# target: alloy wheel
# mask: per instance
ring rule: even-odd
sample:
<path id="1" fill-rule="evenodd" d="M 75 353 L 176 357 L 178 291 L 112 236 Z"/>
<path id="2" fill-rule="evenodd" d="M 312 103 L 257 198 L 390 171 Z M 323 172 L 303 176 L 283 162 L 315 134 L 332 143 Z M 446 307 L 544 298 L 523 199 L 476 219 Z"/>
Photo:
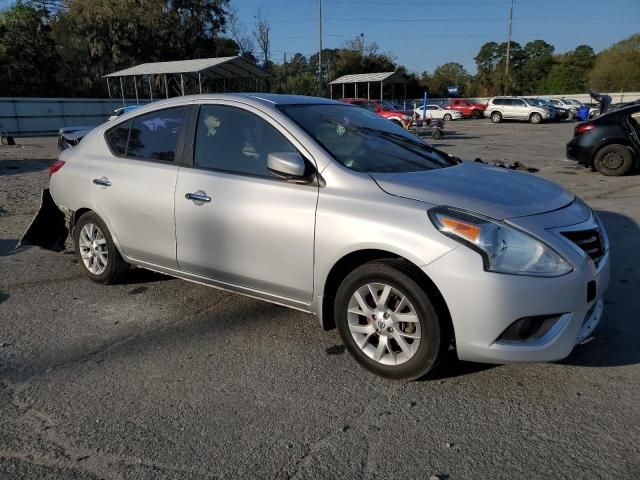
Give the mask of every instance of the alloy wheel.
<path id="1" fill-rule="evenodd" d="M 382 283 L 369 283 L 362 286 L 355 291 L 349 301 L 347 314 L 348 328 L 356 344 L 368 357 L 377 362 L 386 365 L 399 365 L 411 359 L 417 351 L 421 340 L 421 328 L 418 316 L 415 309 L 405 294 L 392 286 Z"/>
<path id="2" fill-rule="evenodd" d="M 79 245 L 80 255 L 85 266 L 93 275 L 101 275 L 106 270 L 108 263 L 108 255 L 107 242 L 103 233 L 99 227 L 95 224 L 90 222 L 83 226 L 79 236 Z"/>

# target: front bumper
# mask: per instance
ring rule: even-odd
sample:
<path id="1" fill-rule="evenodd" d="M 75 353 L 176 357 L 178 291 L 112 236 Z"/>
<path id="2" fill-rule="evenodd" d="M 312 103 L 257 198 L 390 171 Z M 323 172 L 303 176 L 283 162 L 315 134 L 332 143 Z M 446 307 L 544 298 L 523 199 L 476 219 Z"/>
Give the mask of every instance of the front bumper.
<path id="1" fill-rule="evenodd" d="M 470 249 L 461 245 L 422 269 L 439 289 L 449 309 L 454 329 L 458 357 L 462 360 L 490 363 L 553 361 L 564 358 L 570 354 L 575 345 L 587 339 L 600 321 L 603 308 L 603 295 L 608 286 L 610 277 L 610 264 L 608 251 L 600 260 L 597 268 L 593 262 L 577 253 L 566 255 L 574 266 L 574 271 L 561 277 L 547 278 L 508 275 L 484 271 L 481 256 Z M 534 341 L 508 342 L 499 339 L 504 331 L 518 319 L 541 315 L 556 315 L 560 317 L 546 335 Z M 595 280 L 596 294 L 588 294 L 589 284 Z"/>

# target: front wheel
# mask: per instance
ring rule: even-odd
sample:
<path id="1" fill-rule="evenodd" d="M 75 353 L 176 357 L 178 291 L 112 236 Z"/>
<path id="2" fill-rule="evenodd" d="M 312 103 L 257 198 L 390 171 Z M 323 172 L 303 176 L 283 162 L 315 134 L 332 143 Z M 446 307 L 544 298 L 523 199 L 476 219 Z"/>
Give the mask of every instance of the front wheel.
<path id="1" fill-rule="evenodd" d="M 341 338 L 347 349 L 364 368 L 384 378 L 399 380 L 413 380 L 425 375 L 435 367 L 446 345 L 446 338 L 439 318 L 427 293 L 416 282 L 407 267 L 402 262 L 386 261 L 377 261 L 358 267 L 345 278 L 338 289 L 334 306 L 334 314 Z"/>
<path id="2" fill-rule="evenodd" d="M 447 113 L 447 114 L 444 115 L 443 118 L 444 121 L 451 121 L 452 119 L 452 115 Z"/>
<path id="3" fill-rule="evenodd" d="M 633 165 L 633 157 L 631 151 L 623 145 L 614 144 L 605 146 L 596 153 L 594 160 L 594 168 L 600 173 L 606 176 L 620 176 L 624 175 L 630 171 Z"/>
<path id="4" fill-rule="evenodd" d="M 94 282 L 102 284 L 109 284 L 116 283 L 128 271 L 128 265 L 121 257 L 106 226 L 99 216 L 93 212 L 87 212 L 80 217 L 74 229 L 74 237 L 76 253 L 78 262 L 86 275 Z"/>

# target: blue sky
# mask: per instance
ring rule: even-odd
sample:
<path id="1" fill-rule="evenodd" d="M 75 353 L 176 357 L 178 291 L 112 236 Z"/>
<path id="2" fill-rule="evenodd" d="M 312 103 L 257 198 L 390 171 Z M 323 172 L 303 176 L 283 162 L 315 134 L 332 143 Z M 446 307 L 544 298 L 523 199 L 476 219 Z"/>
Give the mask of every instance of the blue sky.
<path id="1" fill-rule="evenodd" d="M 482 44 L 488 41 L 505 41 L 507 37 L 509 0 L 323 0 L 324 31 L 323 44 L 325 48 L 337 48 L 347 40 L 363 33 L 367 42 L 375 41 L 382 51 L 392 51 L 396 56 L 399 63 L 418 73 L 424 70 L 432 72 L 435 67 L 448 61 L 459 62 L 472 73 L 476 71 L 473 59 Z M 513 39 L 523 45 L 528 41 L 540 38 L 554 45 L 557 52 L 565 52 L 581 44 L 591 45 L 597 52 L 620 40 L 640 31 L 640 0 L 515 0 L 513 28 Z M 268 16 L 272 30 L 272 61 L 281 62 L 285 51 L 289 57 L 298 52 L 308 55 L 318 51 L 318 0 L 231 0 L 231 5 L 237 12 L 240 21 L 248 32 L 252 31 L 259 7 Z M 0 7 L 11 4 L 11 0 L 0 0 Z"/>
<path id="2" fill-rule="evenodd" d="M 323 47 L 328 48 L 338 47 L 346 40 L 364 32 L 365 42 L 375 41 L 382 51 L 392 51 L 397 57 L 397 61 L 412 71 L 432 71 L 436 66 L 449 61 L 459 62 L 471 72 L 475 72 L 474 57 L 482 44 L 488 41 L 507 41 L 510 0 L 323 0 Z M 540 38 L 554 45 L 557 52 L 566 52 L 581 44 L 591 45 L 597 52 L 634 33 L 640 33 L 640 0 L 515 0 L 514 5 L 513 39 L 523 45 L 528 41 Z M 289 56 L 296 52 L 310 54 L 318 50 L 318 0 L 273 0 L 269 1 L 245 0 L 230 0 L 240 20 L 251 31 L 259 8 L 267 15 L 272 27 L 272 60 L 281 61 L 285 50 Z"/>

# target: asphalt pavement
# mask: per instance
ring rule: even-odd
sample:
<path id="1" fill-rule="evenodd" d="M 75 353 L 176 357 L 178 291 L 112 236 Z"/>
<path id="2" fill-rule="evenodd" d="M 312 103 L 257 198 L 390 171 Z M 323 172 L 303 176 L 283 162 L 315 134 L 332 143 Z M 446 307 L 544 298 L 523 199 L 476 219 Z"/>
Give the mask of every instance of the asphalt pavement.
<path id="1" fill-rule="evenodd" d="M 541 170 L 535 174 L 558 181 L 585 199 L 601 216 L 610 235 L 613 267 L 603 321 L 592 342 L 579 346 L 565 361 L 539 364 L 485 365 L 457 361 L 452 350 L 444 366 L 425 380 L 408 383 L 387 382 L 364 371 L 344 350 L 336 331 L 324 332 L 313 316 L 142 270 L 132 270 L 122 285 L 98 286 L 83 277 L 71 250 L 58 254 L 34 248 L 12 249 L 38 208 L 40 191 L 47 183 L 47 166 L 55 156 L 55 138 L 19 139 L 17 147 L 0 146 L 0 478 L 33 479 L 164 479 L 239 478 L 558 479 L 640 479 L 640 175 L 609 179 L 564 160 L 564 146 L 575 124 L 493 124 L 479 120 L 447 123 L 447 135 L 434 144 L 460 157 L 521 164 Z"/>

